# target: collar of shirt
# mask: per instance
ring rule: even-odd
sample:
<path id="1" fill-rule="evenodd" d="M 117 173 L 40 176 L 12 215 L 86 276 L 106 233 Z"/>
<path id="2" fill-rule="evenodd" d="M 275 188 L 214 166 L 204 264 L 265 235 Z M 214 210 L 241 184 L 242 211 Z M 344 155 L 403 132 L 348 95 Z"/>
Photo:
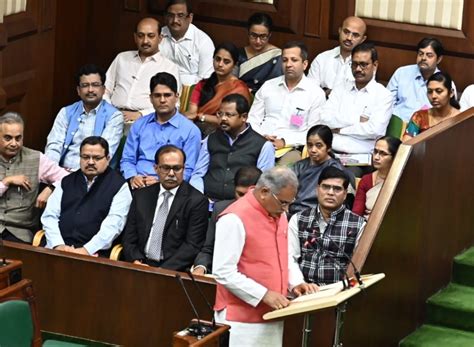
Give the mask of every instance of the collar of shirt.
<path id="1" fill-rule="evenodd" d="M 417 72 L 415 76 L 415 80 L 418 80 L 425 81 L 422 75 L 420 70 L 419 69 L 418 67 Z M 439 68 L 437 67 L 434 72 L 435 73 L 440 72 Z"/>
<path id="2" fill-rule="evenodd" d="M 194 37 L 195 26 L 191 23 L 188 28 L 188 29 L 183 37 L 178 40 L 177 40 L 172 36 L 168 27 L 166 26 L 163 28 L 161 33 L 163 37 L 164 38 L 168 38 L 173 41 L 176 42 L 184 41 L 187 40 L 192 41 Z"/>
<path id="3" fill-rule="evenodd" d="M 176 108 L 174 114 L 169 120 L 164 123 L 158 123 L 157 120 L 156 116 L 156 112 L 150 115 L 148 121 L 147 119 L 147 123 L 157 123 L 161 125 L 164 125 L 168 123 L 176 128 L 179 128 L 180 122 L 179 113 Z"/>
<path id="4" fill-rule="evenodd" d="M 92 113 L 93 114 L 97 114 L 104 101 L 103 98 L 95 108 L 88 112 L 85 109 L 83 101 L 82 103 L 82 114 L 88 115 Z"/>
<path id="5" fill-rule="evenodd" d="M 236 141 L 237 141 L 240 136 L 246 132 L 247 132 L 250 127 L 250 126 L 247 122 L 246 124 L 246 128 L 236 136 L 235 140 L 226 132 L 225 131 L 223 132 L 225 136 L 226 136 L 229 141 L 230 146 L 231 145 Z"/>
<path id="6" fill-rule="evenodd" d="M 349 64 L 351 61 L 351 55 L 350 55 L 344 59 L 341 54 L 340 51 L 340 46 L 336 46 L 333 51 L 335 60 L 336 59 L 340 59 L 340 61 L 344 64 Z"/>
<path id="7" fill-rule="evenodd" d="M 365 92 L 370 94 L 374 92 L 375 92 L 376 83 L 377 83 L 375 79 L 373 77 L 368 84 L 366 86 L 359 90 L 360 89 L 357 89 L 355 81 L 352 82 L 352 84 L 349 84 L 350 88 L 350 92 Z"/>
<path id="8" fill-rule="evenodd" d="M 310 88 L 311 86 L 311 81 L 303 74 L 302 78 L 301 79 L 298 83 L 292 90 L 293 91 L 297 89 L 305 90 Z M 286 76 L 282 75 L 278 84 L 280 86 L 284 86 L 284 87 L 288 92 L 289 90 L 286 83 L 285 77 Z"/>
<path id="9" fill-rule="evenodd" d="M 346 208 L 344 204 L 344 202 L 338 209 L 332 212 L 331 212 L 329 220 L 327 222 L 329 225 L 329 222 L 335 220 L 337 215 Z M 317 208 L 317 214 L 318 220 L 324 219 L 324 218 L 320 209 L 320 205 L 318 203 Z"/>
<path id="10" fill-rule="evenodd" d="M 176 196 L 177 190 L 178 190 L 180 186 L 178 186 L 169 190 L 165 189 L 160 182 L 160 190 L 159 197 L 163 196 L 163 194 L 167 191 L 171 193 L 171 196 Z"/>
<path id="11" fill-rule="evenodd" d="M 139 50 L 135 51 L 135 55 L 134 58 L 139 59 L 137 60 L 141 63 L 145 63 L 151 60 L 155 60 L 153 61 L 158 62 L 161 60 L 161 55 L 159 51 L 153 55 L 149 57 L 146 57 L 145 61 L 142 62 L 142 61 L 139 55 Z"/>
<path id="12" fill-rule="evenodd" d="M 87 191 L 89 191 L 92 186 L 95 182 L 98 177 L 99 176 L 95 176 L 92 180 L 93 181 L 89 183 L 89 181 L 87 177 L 83 174 L 83 178 L 84 177 L 87 188 Z"/>

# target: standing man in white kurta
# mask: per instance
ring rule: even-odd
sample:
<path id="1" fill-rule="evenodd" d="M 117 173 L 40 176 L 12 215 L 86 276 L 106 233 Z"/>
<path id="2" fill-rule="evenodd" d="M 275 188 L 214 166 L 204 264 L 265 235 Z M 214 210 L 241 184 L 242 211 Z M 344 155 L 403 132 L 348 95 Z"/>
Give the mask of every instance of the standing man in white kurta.
<path id="1" fill-rule="evenodd" d="M 297 190 L 298 182 L 294 173 L 286 167 L 276 167 L 263 173 L 257 183 L 256 187 L 225 210 L 217 223 L 213 263 L 213 272 L 218 283 L 215 308 L 217 322 L 231 325 L 229 346 L 269 346 L 273 347 L 282 345 L 283 329 L 283 321 L 265 322 L 261 316 L 274 309 L 280 309 L 289 305 L 286 295 L 289 289 L 296 295 L 315 292 L 319 289 L 316 285 L 303 282 L 291 284 L 289 279 L 296 278 L 289 267 L 287 230 L 288 226 L 286 214 L 288 207 L 294 200 Z"/>

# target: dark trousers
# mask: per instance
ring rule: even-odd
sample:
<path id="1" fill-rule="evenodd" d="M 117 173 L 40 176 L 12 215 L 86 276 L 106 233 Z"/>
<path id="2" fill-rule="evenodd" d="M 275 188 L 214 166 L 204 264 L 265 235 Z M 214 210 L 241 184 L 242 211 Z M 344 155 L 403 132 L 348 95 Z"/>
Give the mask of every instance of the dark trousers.
<path id="1" fill-rule="evenodd" d="M 28 243 L 16 237 L 6 229 L 0 234 L 0 239 L 7 241 L 22 243 L 26 243 L 26 244 Z"/>

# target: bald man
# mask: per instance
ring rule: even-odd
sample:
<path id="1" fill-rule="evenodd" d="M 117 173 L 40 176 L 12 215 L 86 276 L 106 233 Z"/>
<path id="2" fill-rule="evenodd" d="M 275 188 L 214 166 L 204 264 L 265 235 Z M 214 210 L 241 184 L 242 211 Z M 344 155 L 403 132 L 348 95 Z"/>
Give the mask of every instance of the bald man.
<path id="1" fill-rule="evenodd" d="M 339 46 L 327 51 L 320 53 L 313 61 L 309 70 L 308 77 L 316 81 L 317 85 L 321 87 L 326 93 L 328 97 L 330 93 L 335 86 L 348 80 L 353 81 L 350 65 L 351 63 L 351 53 L 353 48 L 366 40 L 366 24 L 361 18 L 352 16 L 345 19 L 341 27 L 339 27 Z"/>
<path id="2" fill-rule="evenodd" d="M 138 23 L 134 37 L 137 50 L 119 53 L 110 66 L 106 75 L 106 90 L 104 98 L 123 112 L 125 121 L 132 121 L 140 117 L 155 112 L 150 100 L 149 86 L 151 77 L 160 72 L 167 72 L 173 75 L 178 82 L 178 91 L 180 88 L 179 69 L 177 65 L 160 54 L 159 47 L 161 40 L 159 33 L 159 22 L 153 18 L 144 18 Z"/>

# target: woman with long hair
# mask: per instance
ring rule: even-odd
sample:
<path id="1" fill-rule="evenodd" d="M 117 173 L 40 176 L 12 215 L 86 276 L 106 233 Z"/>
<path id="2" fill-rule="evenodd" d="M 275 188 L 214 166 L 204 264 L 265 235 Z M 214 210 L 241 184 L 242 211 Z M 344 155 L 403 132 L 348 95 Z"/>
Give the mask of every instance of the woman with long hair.
<path id="1" fill-rule="evenodd" d="M 236 46 L 229 42 L 224 42 L 216 47 L 213 58 L 214 71 L 209 78 L 201 81 L 197 84 L 192 92 L 189 109 L 185 114 L 190 120 L 195 121 L 200 128 L 204 137 L 217 128 L 219 121 L 216 114 L 219 109 L 222 99 L 229 94 L 241 94 L 250 102 L 250 93 L 246 84 L 233 75 L 233 70 L 236 65 L 238 57 L 238 50 Z"/>

